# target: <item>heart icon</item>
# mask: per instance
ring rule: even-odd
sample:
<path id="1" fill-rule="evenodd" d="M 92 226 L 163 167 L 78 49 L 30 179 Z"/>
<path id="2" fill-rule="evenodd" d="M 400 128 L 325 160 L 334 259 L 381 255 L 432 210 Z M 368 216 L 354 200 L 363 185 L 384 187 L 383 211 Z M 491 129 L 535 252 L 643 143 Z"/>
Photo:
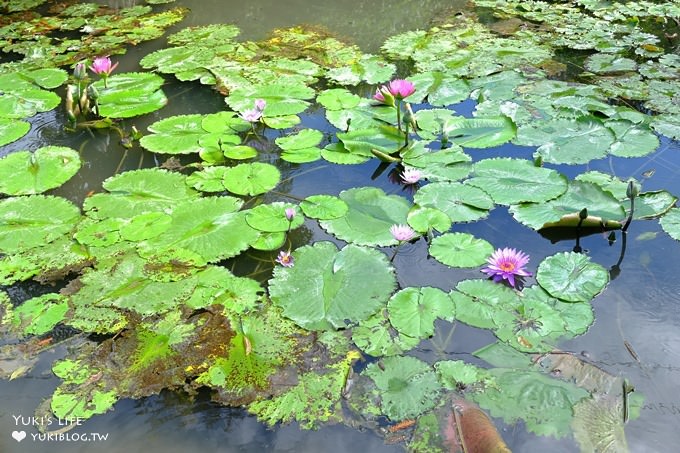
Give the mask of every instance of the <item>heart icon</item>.
<path id="1" fill-rule="evenodd" d="M 21 442 L 26 436 L 26 432 L 24 431 L 14 431 L 12 432 L 12 436 L 17 442 Z"/>

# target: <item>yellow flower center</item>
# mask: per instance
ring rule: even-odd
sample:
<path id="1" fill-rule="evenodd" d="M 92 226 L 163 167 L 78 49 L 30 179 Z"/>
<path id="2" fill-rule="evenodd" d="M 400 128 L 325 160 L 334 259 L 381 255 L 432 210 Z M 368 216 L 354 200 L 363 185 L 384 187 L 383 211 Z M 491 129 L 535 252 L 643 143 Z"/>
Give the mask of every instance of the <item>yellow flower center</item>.
<path id="1" fill-rule="evenodd" d="M 505 272 L 510 272 L 514 271 L 515 267 L 515 264 L 511 262 L 505 261 L 507 262 L 502 262 L 499 267 L 502 270 Z"/>

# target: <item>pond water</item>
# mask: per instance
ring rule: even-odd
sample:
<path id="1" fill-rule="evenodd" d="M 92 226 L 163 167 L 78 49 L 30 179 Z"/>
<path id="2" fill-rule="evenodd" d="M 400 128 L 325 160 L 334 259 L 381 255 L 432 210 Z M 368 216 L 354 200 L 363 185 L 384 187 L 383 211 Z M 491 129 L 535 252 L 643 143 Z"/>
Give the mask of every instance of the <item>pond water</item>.
<path id="1" fill-rule="evenodd" d="M 33 441 L 29 438 L 18 444 L 8 434 L 17 429 L 17 416 L 27 419 L 60 382 L 51 372 L 51 362 L 67 353 L 64 346 L 49 352 L 26 377 L 10 381 L 0 380 L 0 452 L 116 452 L 139 451 L 172 453 L 188 451 L 369 452 L 404 451 L 403 445 L 386 445 L 376 433 L 340 425 L 308 431 L 300 429 L 296 423 L 268 428 L 243 409 L 222 407 L 212 402 L 207 391 L 191 397 L 180 392 L 163 391 L 159 396 L 119 401 L 111 412 L 91 418 L 73 432 L 106 434 L 108 439 L 95 442 Z M 676 391 L 680 376 L 680 252 L 680 245 L 663 232 L 657 221 L 633 221 L 628 233 L 624 258 L 607 289 L 593 301 L 596 321 L 585 335 L 559 344 L 563 350 L 575 352 L 613 375 L 628 378 L 645 400 L 639 417 L 626 423 L 626 435 L 631 452 L 673 451 L 680 442 L 680 394 Z M 180 2 L 191 10 L 185 20 L 171 29 L 216 23 L 233 23 L 239 26 L 243 40 L 264 38 L 272 29 L 303 24 L 319 25 L 358 44 L 366 52 L 377 52 L 387 37 L 404 31 L 427 28 L 441 11 L 463 7 L 464 2 L 438 1 L 354 1 L 259 0 L 255 1 L 187 0 Z M 20 149 L 36 149 L 47 144 L 69 146 L 80 151 L 84 165 L 72 181 L 51 192 L 80 205 L 88 192 L 101 190 L 101 182 L 116 172 L 160 165 L 166 158 L 135 148 L 125 152 L 113 134 L 62 131 L 66 120 L 61 108 L 32 118 L 33 129 L 29 135 L 0 149 L 2 156 Z M 414 196 L 388 176 L 389 170 L 379 173 L 376 159 L 360 165 L 343 166 L 321 161 L 299 165 L 280 161 L 276 155 L 261 154 L 258 159 L 278 165 L 284 182 L 276 190 L 301 198 L 319 193 L 336 195 L 349 187 L 374 186 L 412 200 Z M 642 183 L 645 191 L 664 189 L 680 195 L 680 143 L 663 136 L 657 152 L 640 158 L 607 157 L 585 165 L 553 166 L 570 178 L 589 169 L 643 180 L 642 174 L 653 169 L 654 173 Z M 544 257 L 575 248 L 573 239 L 554 243 L 516 222 L 505 207 L 498 206 L 485 221 L 454 225 L 454 231 L 469 232 L 500 247 L 512 246 L 529 253 L 534 268 Z M 430 258 L 424 239 L 401 247 L 393 262 L 400 287 L 431 286 L 450 291 L 461 280 L 480 277 L 478 269 L 451 269 Z M 434 338 L 421 343 L 410 355 L 426 360 L 459 359 L 481 364 L 471 353 L 495 340 L 491 333 L 458 323 L 437 322 Z M 166 108 L 131 121 L 141 130 L 162 118 L 180 114 L 217 112 L 224 109 L 224 98 L 209 87 L 193 83 L 180 83 L 169 75 L 163 88 L 170 100 Z M 510 426 L 494 419 L 506 444 L 515 452 L 579 452 L 574 440 L 538 436 L 528 433 L 521 422 Z M 582 238 L 580 244 L 592 260 L 610 269 L 621 256 L 621 237 L 611 246 L 604 235 L 596 234 Z M 293 248 L 323 240 L 343 244 L 318 226 L 318 222 L 309 220 L 290 236 Z M 136 46 L 120 57 L 119 72 L 139 70 L 138 62 L 143 56 L 166 45 L 164 38 Z M 467 150 L 475 162 L 495 155 L 531 159 L 535 148 L 505 145 L 488 150 Z M 320 108 L 305 111 L 298 129 L 311 128 L 333 132 Z M 23 300 L 45 290 L 29 282 L 7 289 L 14 299 Z M 275 138 L 285 135 L 282 131 L 267 130 L 260 147 L 271 150 Z M 240 259 L 233 262 L 236 275 L 246 275 L 254 262 Z M 453 107 L 459 114 L 470 115 L 475 103 L 467 101 Z M 372 86 L 354 90 L 364 97 L 371 96 Z M 122 8 L 135 2 L 108 2 Z M 276 195 L 266 195 L 266 201 L 280 200 Z M 272 274 L 265 273 L 255 277 L 264 280 Z M 391 257 L 393 248 L 382 249 Z"/>

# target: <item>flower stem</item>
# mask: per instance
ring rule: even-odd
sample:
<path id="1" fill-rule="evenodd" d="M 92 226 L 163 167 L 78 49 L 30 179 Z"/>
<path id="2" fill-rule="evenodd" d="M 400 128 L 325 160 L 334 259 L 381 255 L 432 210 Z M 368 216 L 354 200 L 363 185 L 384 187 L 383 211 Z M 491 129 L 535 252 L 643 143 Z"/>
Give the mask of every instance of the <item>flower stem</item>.
<path id="1" fill-rule="evenodd" d="M 398 131 L 400 132 L 402 131 L 401 126 L 401 101 L 399 100 L 398 99 L 396 104 L 397 114 L 397 123 Z"/>

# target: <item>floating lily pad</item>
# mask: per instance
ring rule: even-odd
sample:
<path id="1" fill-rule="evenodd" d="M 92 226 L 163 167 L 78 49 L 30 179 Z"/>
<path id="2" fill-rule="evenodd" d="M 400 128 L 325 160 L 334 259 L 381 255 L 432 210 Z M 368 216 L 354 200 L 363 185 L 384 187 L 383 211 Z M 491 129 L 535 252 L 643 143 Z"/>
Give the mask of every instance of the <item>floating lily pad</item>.
<path id="1" fill-rule="evenodd" d="M 674 239 L 680 241 L 680 208 L 674 207 L 669 211 L 660 219 L 660 223 L 664 231 L 670 235 Z"/>
<path id="2" fill-rule="evenodd" d="M 461 180 L 469 174 L 472 168 L 470 156 L 463 152 L 462 148 L 456 145 L 449 148 L 434 151 L 425 147 L 423 143 L 421 142 L 412 146 L 402 154 L 402 163 L 406 165 L 420 169 L 424 177 L 436 181 L 452 181 Z"/>
<path id="3" fill-rule="evenodd" d="M 409 418 L 413 418 L 434 407 L 441 389 L 434 372 L 428 364 L 413 357 L 403 356 L 387 357 L 381 360 L 381 366 L 375 363 L 370 363 L 363 373 L 374 381 L 376 388 L 375 392 L 380 398 L 380 407 L 383 413 L 393 421 L 397 421 Z"/>
<path id="4" fill-rule="evenodd" d="M 597 73 L 608 73 L 634 71 L 637 67 L 635 61 L 615 54 L 606 54 L 598 53 L 588 57 L 585 62 L 585 68 L 590 71 Z"/>
<path id="5" fill-rule="evenodd" d="M 149 246 L 158 248 L 160 250 L 175 247 L 185 248 L 200 255 L 208 262 L 212 262 L 238 255 L 257 239 L 259 232 L 248 225 L 245 220 L 245 212 L 237 212 L 242 204 L 241 200 L 231 197 L 210 197 L 182 203 L 177 205 L 172 213 L 172 224 L 163 233 L 148 240 Z"/>
<path id="6" fill-rule="evenodd" d="M 674 207 L 679 198 L 664 190 L 658 190 L 660 191 L 645 192 L 638 195 L 635 206 L 634 219 L 652 219 L 660 217 Z"/>
<path id="7" fill-rule="evenodd" d="M 103 186 L 109 193 L 96 194 L 86 199 L 84 203 L 84 208 L 90 217 L 101 219 L 109 217 L 131 218 L 139 214 L 154 211 L 171 210 L 180 202 L 193 199 L 198 199 L 200 193 L 186 185 L 186 177 L 180 174 L 153 168 L 125 172 L 109 178 L 103 182 Z"/>
<path id="8" fill-rule="evenodd" d="M 241 112 L 253 108 L 253 103 L 254 99 L 263 99 L 267 102 L 264 111 L 264 117 L 277 116 L 294 115 L 303 112 L 311 103 L 307 100 L 314 97 L 314 90 L 301 83 L 294 83 L 276 82 L 265 85 L 246 85 L 235 88 L 225 100 L 233 110 Z"/>
<path id="9" fill-rule="evenodd" d="M 268 192 L 278 185 L 280 180 L 280 172 L 275 166 L 265 163 L 256 162 L 236 165 L 225 170 L 223 183 L 227 190 L 235 194 L 242 195 L 256 195 Z"/>
<path id="10" fill-rule="evenodd" d="M 34 152 L 24 151 L 12 153 L 0 160 L 0 192 L 11 195 L 24 195 L 41 193 L 53 188 L 58 187 L 67 181 L 79 170 L 81 163 L 79 155 L 75 150 L 66 147 L 48 146 L 40 148 Z"/>
<path id="11" fill-rule="evenodd" d="M 595 296 L 603 290 L 609 281 L 609 272 L 599 264 L 592 263 L 587 255 L 571 252 L 562 252 L 546 258 L 539 265 L 536 277 L 539 284 L 552 296 L 568 302 L 588 302 Z"/>
<path id="12" fill-rule="evenodd" d="M 438 261 L 451 267 L 474 267 L 479 266 L 485 263 L 487 258 L 493 253 L 494 249 L 493 245 L 483 239 L 479 239 L 468 233 L 447 233 L 437 237 L 431 242 L 429 253 Z"/>
<path id="13" fill-rule="evenodd" d="M 330 220 L 339 218 L 345 216 L 349 208 L 347 204 L 340 198 L 329 195 L 313 195 L 308 197 L 300 203 L 300 207 L 306 216 L 312 218 L 320 220 Z"/>
<path id="14" fill-rule="evenodd" d="M 489 210 L 493 208 L 494 203 L 487 193 L 480 189 L 459 183 L 442 182 L 429 184 L 419 189 L 414 197 L 414 201 L 420 206 L 436 208 L 447 214 L 453 222 L 468 222 L 478 220 L 487 216 Z"/>
<path id="15" fill-rule="evenodd" d="M 536 154 L 542 157 L 545 162 L 557 164 L 584 164 L 592 160 L 605 157 L 611 146 L 616 140 L 614 133 L 599 120 L 593 117 L 583 117 L 576 120 L 557 119 L 550 121 L 539 122 L 525 126 L 519 128 L 514 143 L 521 145 L 538 146 Z"/>
<path id="16" fill-rule="evenodd" d="M 410 337 L 396 331 L 385 316 L 385 310 L 381 310 L 378 314 L 372 316 L 362 321 L 352 329 L 352 340 L 358 348 L 367 354 L 376 357 L 399 355 L 414 348 L 420 343 L 421 339 L 414 337 Z"/>
<path id="17" fill-rule="evenodd" d="M 163 83 L 162 77 L 151 73 L 126 73 L 109 76 L 105 85 L 103 80 L 98 81 L 93 84 L 100 93 L 98 100 L 99 112 L 101 116 L 113 118 L 127 118 L 137 116 L 158 110 L 166 105 L 168 99 L 160 88 Z"/>
<path id="18" fill-rule="evenodd" d="M 338 218 L 321 221 L 321 226 L 326 230 L 340 239 L 362 245 L 375 245 L 384 246 L 398 244 L 390 232 L 390 228 L 396 224 L 406 224 L 407 215 L 412 205 L 405 199 L 396 195 L 386 195 L 381 189 L 369 187 L 351 189 L 341 192 L 339 198 L 347 204 L 349 209 L 345 215 Z"/>
<path id="19" fill-rule="evenodd" d="M 0 117 L 0 146 L 3 146 L 17 140 L 26 134 L 30 130 L 31 126 L 28 122 L 11 118 Z"/>
<path id="20" fill-rule="evenodd" d="M 527 160 L 505 158 L 485 159 L 476 163 L 473 168 L 473 177 L 465 182 L 481 189 L 491 196 L 496 203 L 509 205 L 524 202 L 543 202 L 557 197 L 567 190 L 567 178 L 554 170 L 535 166 Z"/>
<path id="21" fill-rule="evenodd" d="M 140 214 L 130 219 L 130 221 L 120 227 L 120 234 L 122 239 L 129 241 L 140 241 L 153 238 L 165 232 L 172 225 L 172 217 L 162 212 L 148 212 L 150 213 Z"/>
<path id="22" fill-rule="evenodd" d="M 428 338 L 434 334 L 434 322 L 437 318 L 453 320 L 455 308 L 449 296 L 440 289 L 429 287 L 421 288 L 406 288 L 393 295 L 387 304 L 389 321 L 399 333 L 414 338 Z"/>
<path id="23" fill-rule="evenodd" d="M 346 149 L 353 153 L 363 156 L 369 157 L 373 156 L 372 150 L 376 150 L 386 154 L 393 154 L 399 150 L 403 144 L 403 136 L 396 128 L 389 126 L 384 126 L 376 128 L 353 130 L 346 133 L 338 133 L 337 136 L 342 142 Z"/>
<path id="24" fill-rule="evenodd" d="M 471 89 L 467 81 L 452 75 L 437 71 L 433 71 L 418 74 L 409 78 L 416 88 L 416 93 L 409 98 L 419 97 L 419 102 L 423 102 L 426 96 L 429 103 L 434 106 L 446 106 L 458 103 L 463 101 L 469 97 Z"/>
<path id="25" fill-rule="evenodd" d="M 557 222 L 564 216 L 580 213 L 582 209 L 587 208 L 589 216 L 599 217 L 604 222 L 610 220 L 617 221 L 625 218 L 625 212 L 622 204 L 610 194 L 593 183 L 575 180 L 569 182 L 567 191 L 556 199 L 543 203 L 528 203 L 510 206 L 510 212 L 517 221 L 537 230 L 552 222 Z"/>
<path id="26" fill-rule="evenodd" d="M 290 220 L 286 219 L 286 209 L 294 209 L 295 205 L 289 203 L 279 202 L 275 202 L 270 204 L 261 204 L 247 211 L 246 216 L 246 220 L 249 225 L 257 230 L 265 232 L 284 232 L 300 227 L 304 222 L 304 217 L 300 215 L 296 215 Z"/>
<path id="27" fill-rule="evenodd" d="M 348 151 L 341 142 L 328 144 L 324 149 L 321 150 L 321 157 L 326 160 L 332 163 L 343 165 L 361 164 L 371 159 L 372 157 L 355 154 Z"/>
<path id="28" fill-rule="evenodd" d="M 188 185 L 198 190 L 205 192 L 222 192 L 226 190 L 224 183 L 224 178 L 228 168 L 221 166 L 214 167 L 208 167 L 202 170 L 193 172 L 192 174 L 187 177 L 186 182 Z"/>
<path id="29" fill-rule="evenodd" d="M 487 370 L 465 362 L 461 360 L 443 360 L 435 363 L 434 367 L 440 380 L 445 388 L 452 390 L 457 390 L 460 385 L 467 386 L 488 381 L 491 382 L 493 381 Z"/>
<path id="30" fill-rule="evenodd" d="M 393 271 L 384 254 L 374 250 L 349 244 L 340 251 L 331 242 L 318 242 L 311 246 L 304 246 L 292 253 L 296 264 L 292 267 L 277 266 L 274 271 L 274 277 L 270 282 L 270 296 L 274 304 L 283 308 L 283 314 L 302 327 L 311 330 L 321 330 L 342 328 L 366 319 L 386 304 L 388 299 L 396 284 Z"/>
<path id="31" fill-rule="evenodd" d="M 22 331 L 23 335 L 42 335 L 52 330 L 58 323 L 62 321 L 69 308 L 67 298 L 59 294 L 52 293 L 32 298 L 24 302 L 13 310 L 13 323 L 15 327 Z"/>
<path id="32" fill-rule="evenodd" d="M 442 133 L 452 142 L 464 147 L 473 148 L 488 148 L 497 146 L 507 142 L 514 138 L 516 133 L 516 126 L 510 118 L 503 116 L 498 117 L 488 117 L 464 118 L 458 117 L 447 120 L 442 127 Z"/>
<path id="33" fill-rule="evenodd" d="M 625 120 L 619 120 L 617 121 L 608 121 L 604 124 L 614 132 L 616 139 L 609 149 L 610 154 L 621 157 L 639 157 L 647 155 L 655 151 L 658 147 L 660 143 L 658 138 L 648 127 L 644 127 Z"/>
<path id="34" fill-rule="evenodd" d="M 140 140 L 140 145 L 152 152 L 168 154 L 181 154 L 196 153 L 204 149 L 199 144 L 199 139 L 205 135 L 207 131 L 203 129 L 202 124 L 204 117 L 203 115 L 194 114 L 192 115 L 182 115 L 165 118 L 150 125 L 148 128 L 152 134 L 143 136 Z"/>
<path id="35" fill-rule="evenodd" d="M 447 214 L 435 208 L 415 206 L 409 212 L 407 219 L 408 224 L 416 231 L 421 233 L 425 233 L 431 230 L 436 230 L 443 233 L 449 230 L 452 224 L 452 221 Z"/>
<path id="36" fill-rule="evenodd" d="M 317 96 L 317 102 L 325 107 L 328 111 L 348 109 L 355 107 L 360 103 L 361 98 L 358 96 L 343 88 L 335 88 L 333 89 L 329 89 L 322 92 Z"/>
<path id="37" fill-rule="evenodd" d="M 80 218 L 80 210 L 69 201 L 63 198 L 38 195 L 33 195 L 26 197 L 11 198 L 0 201 L 0 250 L 4 253 L 16 253 L 54 241 L 71 230 Z"/>

